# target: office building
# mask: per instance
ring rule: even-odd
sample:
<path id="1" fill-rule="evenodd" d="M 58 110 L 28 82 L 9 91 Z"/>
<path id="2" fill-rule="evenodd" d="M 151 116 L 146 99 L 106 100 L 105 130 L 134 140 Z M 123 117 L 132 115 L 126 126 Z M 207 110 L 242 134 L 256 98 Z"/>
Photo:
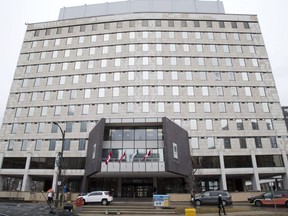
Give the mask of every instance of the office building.
<path id="1" fill-rule="evenodd" d="M 256 15 L 226 14 L 222 1 L 149 0 L 133 0 L 117 2 L 61 8 L 58 20 L 28 24 L 15 73 L 0 134 L 0 187 L 5 190 L 4 178 L 11 177 L 21 180 L 19 187 L 22 191 L 31 191 L 36 183 L 42 183 L 44 190 L 57 185 L 58 157 L 62 147 L 62 131 L 66 135 L 63 143 L 62 184 L 67 184 L 71 191 L 112 190 L 116 196 L 129 197 L 140 197 L 151 196 L 153 192 L 165 193 L 186 192 L 192 186 L 200 190 L 222 189 L 232 191 L 245 191 L 251 182 L 252 190 L 261 190 L 261 181 L 276 177 L 281 179 L 281 187 L 288 189 L 287 131 L 278 95 L 260 27 Z"/>

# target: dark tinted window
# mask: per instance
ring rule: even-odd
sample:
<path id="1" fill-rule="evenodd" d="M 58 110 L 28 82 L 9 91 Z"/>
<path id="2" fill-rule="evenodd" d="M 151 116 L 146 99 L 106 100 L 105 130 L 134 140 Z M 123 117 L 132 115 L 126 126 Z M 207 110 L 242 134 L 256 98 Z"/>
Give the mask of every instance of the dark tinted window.
<path id="1" fill-rule="evenodd" d="M 3 169 L 24 169 L 26 164 L 26 156 L 25 158 L 21 158 L 17 157 L 17 158 L 12 157 L 10 158 L 7 157 L 3 159 L 2 168 Z"/>
<path id="2" fill-rule="evenodd" d="M 226 168 L 240 168 L 253 167 L 252 165 L 252 161 L 251 156 L 224 156 L 225 169 Z"/>
<path id="3" fill-rule="evenodd" d="M 282 156 L 280 155 L 256 155 L 257 166 L 260 167 L 284 167 L 284 162 L 283 164 Z"/>

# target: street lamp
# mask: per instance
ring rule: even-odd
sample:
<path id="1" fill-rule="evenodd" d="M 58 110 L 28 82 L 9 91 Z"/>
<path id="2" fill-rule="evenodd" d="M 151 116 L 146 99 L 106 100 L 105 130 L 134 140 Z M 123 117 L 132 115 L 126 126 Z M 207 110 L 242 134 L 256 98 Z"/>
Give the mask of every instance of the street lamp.
<path id="1" fill-rule="evenodd" d="M 57 162 L 58 170 L 57 181 L 56 188 L 56 192 L 55 207 L 58 207 L 59 199 L 59 192 L 61 184 L 61 180 L 62 162 L 64 146 L 65 134 L 65 130 L 63 131 L 60 125 L 56 122 L 51 122 L 55 125 L 58 126 L 61 132 L 62 136 L 62 141 L 61 152 L 58 152 L 58 164 Z M 60 205 L 61 207 L 61 204 Z"/>

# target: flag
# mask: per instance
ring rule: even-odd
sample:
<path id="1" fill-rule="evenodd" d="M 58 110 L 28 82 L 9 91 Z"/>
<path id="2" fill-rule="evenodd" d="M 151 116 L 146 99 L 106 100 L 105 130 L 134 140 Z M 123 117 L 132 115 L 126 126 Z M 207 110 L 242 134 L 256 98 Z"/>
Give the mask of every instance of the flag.
<path id="1" fill-rule="evenodd" d="M 124 150 L 123 153 L 119 160 L 119 164 L 126 156 L 126 152 Z"/>
<path id="2" fill-rule="evenodd" d="M 106 161 L 105 159 L 105 164 L 108 165 L 108 163 L 112 157 L 112 151 L 110 151 L 107 156 Z"/>
<path id="3" fill-rule="evenodd" d="M 150 156 L 151 154 L 151 149 L 149 149 L 149 152 L 148 150 L 143 159 L 144 160 L 146 161 L 146 158 Z"/>
<path id="4" fill-rule="evenodd" d="M 138 154 L 138 150 L 136 150 L 136 152 L 132 155 L 131 160 L 132 162 L 134 160 L 134 156 L 135 158 Z"/>

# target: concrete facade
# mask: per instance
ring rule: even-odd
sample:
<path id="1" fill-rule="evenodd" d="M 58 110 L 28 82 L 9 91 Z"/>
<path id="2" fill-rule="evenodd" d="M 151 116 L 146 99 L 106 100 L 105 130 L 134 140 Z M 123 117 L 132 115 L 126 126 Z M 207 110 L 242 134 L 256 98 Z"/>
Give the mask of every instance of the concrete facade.
<path id="1" fill-rule="evenodd" d="M 79 18 L 80 11 L 66 8 L 67 17 L 60 13 L 61 19 L 49 22 L 29 24 L 24 39 L 14 77 L 0 134 L 0 172 L 1 178 L 12 177 L 22 180 L 21 191 L 30 191 L 34 181 L 44 181 L 44 188 L 55 187 L 57 180 L 56 157 L 61 148 L 61 132 L 54 127 L 52 122 L 57 122 L 66 132 L 64 156 L 67 166 L 63 173 L 67 181 L 71 182 L 71 189 L 78 191 L 84 174 L 88 135 L 101 118 L 108 118 L 116 122 L 120 119 L 167 118 L 173 121 L 188 132 L 190 153 L 201 191 L 216 188 L 234 191 L 247 190 L 246 183 L 251 181 L 253 190 L 261 190 L 261 181 L 267 179 L 280 178 L 284 189 L 288 189 L 287 132 L 279 99 L 264 42 L 256 15 L 244 15 L 226 14 L 213 3 L 214 13 L 201 12 L 157 11 L 140 11 L 136 13 L 120 12 L 96 16 L 89 14 Z M 173 1 L 174 7 L 178 1 Z M 118 3 L 108 3 L 114 6 Z M 0 186 L 4 187 L 1 179 Z"/>

